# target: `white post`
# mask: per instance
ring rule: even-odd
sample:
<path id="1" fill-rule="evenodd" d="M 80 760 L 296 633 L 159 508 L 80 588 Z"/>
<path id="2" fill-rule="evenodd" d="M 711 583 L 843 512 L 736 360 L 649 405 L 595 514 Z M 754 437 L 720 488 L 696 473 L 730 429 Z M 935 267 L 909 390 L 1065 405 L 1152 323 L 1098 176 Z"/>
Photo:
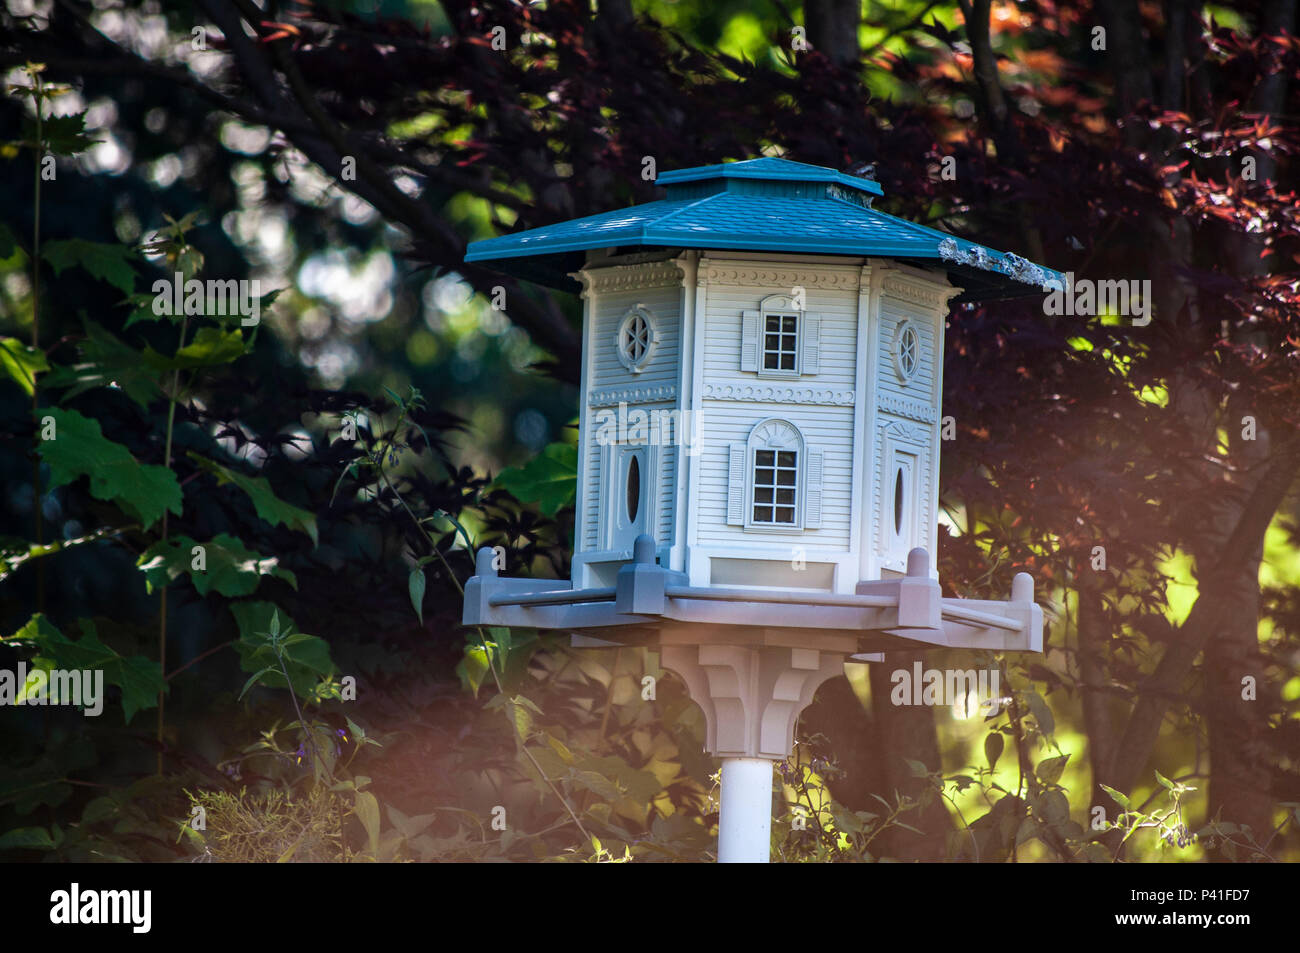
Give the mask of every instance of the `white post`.
<path id="1" fill-rule="evenodd" d="M 718 863 L 768 863 L 770 859 L 770 835 L 772 802 L 773 762 L 766 758 L 723 758 L 721 770 L 721 796 L 718 835 Z"/>
<path id="2" fill-rule="evenodd" d="M 718 861 L 725 863 L 769 863 L 774 762 L 790 757 L 798 714 L 810 703 L 819 684 L 843 672 L 843 655 L 814 649 L 717 644 L 668 645 L 661 648 L 661 664 L 683 678 L 692 699 L 700 706 L 706 721 L 705 749 L 721 760 L 721 791 L 718 830 Z"/>

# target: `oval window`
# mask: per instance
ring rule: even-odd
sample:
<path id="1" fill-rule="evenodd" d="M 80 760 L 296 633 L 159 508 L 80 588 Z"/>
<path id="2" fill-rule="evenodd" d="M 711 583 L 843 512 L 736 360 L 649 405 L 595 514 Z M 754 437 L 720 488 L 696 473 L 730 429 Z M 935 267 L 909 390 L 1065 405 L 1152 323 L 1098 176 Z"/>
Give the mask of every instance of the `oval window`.
<path id="1" fill-rule="evenodd" d="M 901 529 L 904 501 L 903 497 L 904 489 L 904 482 L 903 467 L 898 467 L 896 475 L 896 479 L 894 491 L 894 510 L 895 534 L 901 534 Z"/>
<path id="2" fill-rule="evenodd" d="M 639 510 L 640 496 L 640 468 L 638 456 L 631 456 L 629 463 L 627 477 L 627 496 L 626 501 L 629 524 L 635 521 Z"/>

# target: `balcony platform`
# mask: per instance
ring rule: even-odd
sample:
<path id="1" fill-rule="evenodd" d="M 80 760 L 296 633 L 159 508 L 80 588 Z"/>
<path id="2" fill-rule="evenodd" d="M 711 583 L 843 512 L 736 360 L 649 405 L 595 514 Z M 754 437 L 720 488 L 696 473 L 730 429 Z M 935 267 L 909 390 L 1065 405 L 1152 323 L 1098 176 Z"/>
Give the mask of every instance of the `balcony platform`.
<path id="1" fill-rule="evenodd" d="M 924 646 L 1009 651 L 1042 651 L 1042 610 L 1033 601 L 1033 578 L 1027 573 L 1016 574 L 1009 601 L 946 598 L 929 574 L 930 556 L 920 548 L 909 553 L 906 575 L 899 578 L 859 582 L 853 595 L 811 591 L 689 586 L 685 574 L 661 568 L 655 561 L 655 544 L 648 535 L 636 539 L 633 560 L 619 570 L 616 587 L 575 590 L 566 580 L 501 578 L 493 567 L 493 550 L 479 550 L 475 574 L 466 585 L 463 621 L 466 625 L 522 627 L 571 632 L 574 646 L 650 646 L 726 645 L 819 650 L 869 662 L 879 652 Z"/>

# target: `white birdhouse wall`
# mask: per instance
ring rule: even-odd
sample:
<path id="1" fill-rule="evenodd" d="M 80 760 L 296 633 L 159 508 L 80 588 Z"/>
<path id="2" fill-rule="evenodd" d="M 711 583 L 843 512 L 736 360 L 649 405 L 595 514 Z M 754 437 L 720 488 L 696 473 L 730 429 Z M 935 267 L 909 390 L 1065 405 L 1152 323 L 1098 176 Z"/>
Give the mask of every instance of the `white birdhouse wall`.
<path id="1" fill-rule="evenodd" d="M 943 321 L 953 289 L 941 275 L 877 260 L 716 251 L 593 259 L 578 277 L 584 282 L 583 408 L 574 581 L 577 586 L 610 586 L 640 531 L 655 537 L 662 564 L 688 573 L 693 586 L 761 585 L 852 592 L 857 581 L 904 569 L 908 549 L 935 547 Z"/>
<path id="2" fill-rule="evenodd" d="M 610 585 L 619 565 L 631 556 L 632 542 L 642 531 L 665 543 L 671 539 L 677 499 L 674 477 L 678 451 L 674 433 L 680 414 L 682 270 L 675 261 L 654 260 L 579 273 L 584 279 L 584 366 L 582 372 L 585 405 L 580 424 L 580 465 L 574 577 L 584 585 Z"/>
<path id="3" fill-rule="evenodd" d="M 700 262 L 702 317 L 694 339 L 703 351 L 698 367 L 699 454 L 691 475 L 688 573 L 696 585 L 765 584 L 786 587 L 829 589 L 837 576 L 848 578 L 853 568 L 853 484 L 861 263 L 791 259 L 787 256 L 726 255 L 718 251 Z"/>
<path id="4" fill-rule="evenodd" d="M 917 545 L 934 554 L 937 535 L 937 492 L 942 371 L 943 324 L 948 298 L 958 290 L 912 270 L 896 269 L 883 274 L 877 310 L 874 369 L 876 408 L 872 437 L 872 497 L 878 504 L 868 508 L 865 535 L 870 542 L 864 553 L 863 570 L 904 572 L 907 552 Z"/>

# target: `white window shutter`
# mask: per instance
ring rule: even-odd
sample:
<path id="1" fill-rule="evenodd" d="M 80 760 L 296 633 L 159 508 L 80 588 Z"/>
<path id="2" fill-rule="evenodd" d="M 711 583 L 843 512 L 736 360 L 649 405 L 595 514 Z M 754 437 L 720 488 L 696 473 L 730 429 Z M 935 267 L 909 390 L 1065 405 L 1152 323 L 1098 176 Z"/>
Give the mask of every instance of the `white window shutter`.
<path id="1" fill-rule="evenodd" d="M 730 445 L 729 456 L 727 511 L 727 524 L 732 525 L 744 525 L 746 490 L 746 466 L 747 446 L 743 443 L 734 443 Z"/>
<path id="2" fill-rule="evenodd" d="M 805 485 L 804 529 L 816 529 L 821 527 L 823 465 L 824 451 L 817 449 L 808 449 L 805 471 Z"/>
<path id="3" fill-rule="evenodd" d="M 743 371 L 757 371 L 759 367 L 760 331 L 760 312 L 752 310 L 744 310 L 742 314 L 742 326 L 740 368 Z"/>
<path id="4" fill-rule="evenodd" d="M 801 344 L 802 356 L 800 373 L 806 375 L 816 375 L 819 371 L 820 329 L 820 316 L 816 314 L 806 314 L 803 319 L 803 331 Z"/>

